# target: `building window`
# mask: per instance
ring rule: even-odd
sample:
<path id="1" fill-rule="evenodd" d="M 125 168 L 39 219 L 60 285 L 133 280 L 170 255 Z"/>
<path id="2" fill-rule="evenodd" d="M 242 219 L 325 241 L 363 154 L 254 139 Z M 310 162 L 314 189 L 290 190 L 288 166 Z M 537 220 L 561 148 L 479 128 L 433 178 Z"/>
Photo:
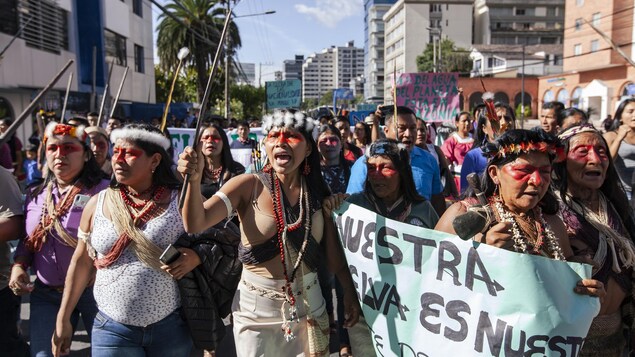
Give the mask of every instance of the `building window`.
<path id="1" fill-rule="evenodd" d="M 139 16 L 139 17 L 143 17 L 143 9 L 142 11 L 143 1 L 141 0 L 132 0 L 133 8 L 133 13 Z"/>
<path id="2" fill-rule="evenodd" d="M 581 18 L 579 18 L 575 20 L 575 31 L 580 31 L 582 26 L 582 22 L 583 23 Z"/>
<path id="3" fill-rule="evenodd" d="M 17 0 L 0 0 L 0 8 L 3 9 L 0 13 L 0 32 L 5 33 L 9 35 L 15 35 L 19 29 L 18 22 L 19 20 L 17 6 Z"/>
<path id="4" fill-rule="evenodd" d="M 597 52 L 599 49 L 599 40 L 592 40 L 591 43 L 591 52 Z"/>
<path id="5" fill-rule="evenodd" d="M 135 68 L 136 72 L 143 73 L 144 73 L 144 48 L 140 46 L 135 44 L 134 46 L 135 64 Z"/>
<path id="6" fill-rule="evenodd" d="M 574 56 L 578 56 L 582 54 L 582 48 L 581 44 L 575 44 L 574 47 Z"/>
<path id="7" fill-rule="evenodd" d="M 109 30 L 105 29 L 104 31 L 105 47 L 106 62 L 109 63 L 115 62 L 114 63 L 120 66 L 127 66 L 126 43 L 126 38 Z"/>
<path id="8" fill-rule="evenodd" d="M 562 65 L 562 56 L 558 55 L 553 55 L 553 65 Z"/>
<path id="9" fill-rule="evenodd" d="M 58 54 L 64 49 L 68 49 L 68 13 L 57 6 L 55 2 L 44 0 L 39 1 L 20 1 L 21 12 L 29 13 L 19 20 L 23 23 L 30 20 L 20 36 L 24 39 L 27 46 Z"/>
<path id="10" fill-rule="evenodd" d="M 577 87 L 573 90 L 571 98 L 571 106 L 577 108 L 579 108 L 580 100 L 580 98 L 582 94 L 582 88 L 578 87 Z"/>
<path id="11" fill-rule="evenodd" d="M 544 93 L 543 98 L 543 103 L 548 103 L 554 101 L 555 97 L 554 94 L 552 90 L 548 90 Z"/>
<path id="12" fill-rule="evenodd" d="M 584 0 L 576 0 L 576 5 L 579 7 L 584 5 Z"/>
<path id="13" fill-rule="evenodd" d="M 599 26 L 600 24 L 600 14 L 599 12 L 592 14 L 592 24 L 595 26 Z"/>
<path id="14" fill-rule="evenodd" d="M 525 15 L 525 9 L 516 9 L 515 14 L 515 15 L 519 16 L 517 15 Z"/>

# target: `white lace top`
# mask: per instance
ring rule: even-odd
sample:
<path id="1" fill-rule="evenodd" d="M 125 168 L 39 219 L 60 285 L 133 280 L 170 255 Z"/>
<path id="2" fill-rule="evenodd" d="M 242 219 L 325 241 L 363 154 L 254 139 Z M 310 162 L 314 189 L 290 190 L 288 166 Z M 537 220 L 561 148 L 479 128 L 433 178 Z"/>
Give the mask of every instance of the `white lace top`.
<path id="1" fill-rule="evenodd" d="M 100 311 L 116 321 L 125 324 L 136 326 L 146 326 L 159 321 L 167 316 L 180 306 L 180 296 L 176 281 L 166 273 L 160 272 L 142 263 L 128 246 L 116 262 L 106 268 L 97 270 L 96 280 L 94 287 L 94 296 Z M 163 249 L 175 242 L 184 231 L 181 217 L 178 209 L 177 198 L 174 194 L 172 200 L 165 212 L 147 223 L 143 230 L 147 238 Z M 90 239 L 92 247 L 96 250 L 98 258 L 103 258 L 110 250 L 118 238 L 112 222 L 105 217 L 102 211 L 105 191 L 99 193 Z"/>

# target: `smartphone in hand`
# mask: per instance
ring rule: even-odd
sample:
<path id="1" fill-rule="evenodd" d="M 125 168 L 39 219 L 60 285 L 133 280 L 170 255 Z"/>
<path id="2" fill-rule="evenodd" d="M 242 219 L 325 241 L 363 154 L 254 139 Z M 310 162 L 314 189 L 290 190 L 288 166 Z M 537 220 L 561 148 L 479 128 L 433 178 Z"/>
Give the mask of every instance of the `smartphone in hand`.
<path id="1" fill-rule="evenodd" d="M 160 257 L 159 258 L 159 259 L 163 264 L 168 265 L 172 263 L 178 259 L 181 254 L 181 252 L 176 249 L 171 243 L 164 251 Z"/>

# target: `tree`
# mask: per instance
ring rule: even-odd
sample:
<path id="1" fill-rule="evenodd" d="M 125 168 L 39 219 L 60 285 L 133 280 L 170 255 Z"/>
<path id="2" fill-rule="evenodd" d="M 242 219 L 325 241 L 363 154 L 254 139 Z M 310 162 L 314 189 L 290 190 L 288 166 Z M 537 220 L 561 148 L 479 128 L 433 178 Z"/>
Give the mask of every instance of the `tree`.
<path id="1" fill-rule="evenodd" d="M 443 39 L 441 42 L 441 62 L 437 64 L 439 68 L 438 72 L 452 72 L 469 73 L 473 66 L 467 50 L 459 47 L 456 47 L 453 41 L 449 39 Z M 434 72 L 434 43 L 428 43 L 422 54 L 418 56 L 416 60 L 417 64 L 417 68 L 419 72 Z"/>
<path id="2" fill-rule="evenodd" d="M 333 90 L 327 90 L 320 98 L 318 104 L 321 105 L 331 106 L 333 102 Z"/>
<path id="3" fill-rule="evenodd" d="M 162 69 L 173 73 L 178 63 L 177 54 L 180 48 L 186 46 L 190 51 L 190 56 L 186 58 L 185 63 L 186 68 L 192 67 L 196 71 L 197 99 L 199 103 L 203 99 L 213 57 L 220 42 L 220 37 L 225 20 L 225 8 L 220 0 L 180 0 L 178 4 L 171 2 L 164 7 L 167 12 L 162 13 L 159 17 L 157 49 Z M 229 55 L 233 57 L 237 49 L 241 47 L 241 41 L 237 25 L 232 21 L 228 33 Z M 222 91 L 215 91 L 210 98 L 210 103 L 221 96 Z M 215 82 L 220 83 L 220 79 L 214 78 Z"/>
<path id="4" fill-rule="evenodd" d="M 260 118 L 264 111 L 264 104 L 266 101 L 265 87 L 256 87 L 249 85 L 238 85 L 234 84 L 231 88 L 232 98 L 231 104 L 234 98 L 243 104 L 243 112 L 241 117 L 234 115 L 232 116 L 244 119 L 255 117 Z"/>
<path id="5" fill-rule="evenodd" d="M 173 92 L 172 102 L 197 102 L 196 73 L 193 68 L 189 68 L 179 74 L 179 75 L 175 84 L 175 88 Z M 172 82 L 174 77 L 174 73 L 169 73 L 163 70 L 160 65 L 155 65 L 155 77 L 156 97 L 157 103 L 165 103 L 167 99 Z"/>

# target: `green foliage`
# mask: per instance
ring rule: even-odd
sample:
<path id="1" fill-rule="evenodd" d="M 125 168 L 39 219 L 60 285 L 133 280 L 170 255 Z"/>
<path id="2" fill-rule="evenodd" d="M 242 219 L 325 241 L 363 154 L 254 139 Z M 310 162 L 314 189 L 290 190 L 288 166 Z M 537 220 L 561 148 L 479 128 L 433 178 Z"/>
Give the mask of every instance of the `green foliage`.
<path id="1" fill-rule="evenodd" d="M 301 103 L 301 110 L 308 110 L 314 108 L 318 106 L 318 100 L 313 98 L 309 98 L 307 99 Z"/>
<path id="2" fill-rule="evenodd" d="M 437 64 L 439 68 L 438 72 L 451 72 L 468 73 L 472 68 L 472 63 L 467 50 L 459 47 L 456 47 L 453 41 L 449 39 L 443 39 L 441 42 L 441 62 Z M 428 43 L 422 54 L 416 58 L 417 67 L 418 72 L 434 72 L 434 47 L 433 43 Z"/>
<path id="3" fill-rule="evenodd" d="M 232 85 L 231 90 L 232 104 L 234 99 L 242 103 L 242 116 L 239 117 L 235 115 L 234 116 L 238 118 L 245 119 L 253 117 L 260 118 L 264 112 L 264 104 L 266 101 L 265 87 L 256 87 L 249 85 Z"/>
<path id="4" fill-rule="evenodd" d="M 235 98 L 230 98 L 230 118 L 244 119 L 244 112 L 243 105 L 240 101 Z M 211 114 L 217 114 L 215 115 L 225 116 L 225 99 L 217 99 L 213 107 L 211 107 Z"/>
<path id="5" fill-rule="evenodd" d="M 319 100 L 318 104 L 321 105 L 332 105 L 333 101 L 333 90 L 329 90 L 323 94 Z"/>
<path id="6" fill-rule="evenodd" d="M 524 108 L 524 118 L 530 118 L 532 114 L 531 106 L 530 105 L 526 105 Z M 515 113 L 516 118 L 520 118 L 521 116 L 522 109 L 520 103 L 516 108 Z"/>
<path id="7" fill-rule="evenodd" d="M 197 102 L 196 73 L 193 68 L 190 68 L 181 72 L 178 77 L 175 86 L 172 97 L 172 102 Z M 166 72 L 159 65 L 155 65 L 155 73 L 156 97 L 157 103 L 164 103 L 166 102 L 173 79 L 174 74 Z"/>
<path id="8" fill-rule="evenodd" d="M 171 0 L 164 6 L 170 14 L 163 13 L 159 16 L 157 49 L 162 69 L 173 73 L 179 62 L 177 55 L 180 48 L 185 46 L 189 48 L 191 54 L 183 61 L 186 69 L 192 68 L 196 74 L 197 102 L 201 101 L 203 97 L 210 70 L 212 60 L 218 46 L 225 18 L 225 9 L 222 2 L 217 0 L 181 0 L 178 5 Z M 241 40 L 236 22 L 231 22 L 228 39 L 230 60 L 231 65 L 237 49 L 241 47 Z M 210 102 L 219 97 L 219 91 L 215 89 L 210 97 Z"/>

